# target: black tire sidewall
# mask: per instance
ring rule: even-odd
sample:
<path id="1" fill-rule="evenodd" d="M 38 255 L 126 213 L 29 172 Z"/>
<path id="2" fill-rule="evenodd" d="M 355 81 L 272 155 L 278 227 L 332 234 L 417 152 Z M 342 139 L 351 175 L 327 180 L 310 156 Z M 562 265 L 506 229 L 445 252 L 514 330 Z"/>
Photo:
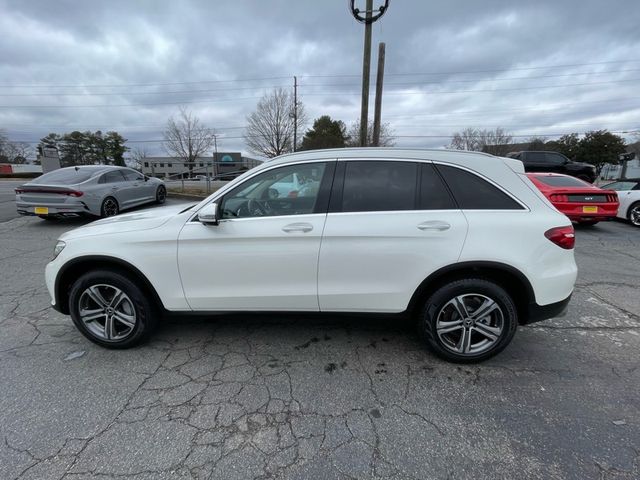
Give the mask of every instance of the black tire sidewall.
<path id="1" fill-rule="evenodd" d="M 71 287 L 69 298 L 69 311 L 73 322 L 80 332 L 91 341 L 106 348 L 117 349 L 123 349 L 133 347 L 147 340 L 157 325 L 158 321 L 157 309 L 153 305 L 142 290 L 130 280 L 118 272 L 107 270 L 101 270 L 84 274 Z M 97 284 L 108 284 L 118 288 L 125 292 L 131 300 L 135 310 L 137 322 L 133 333 L 125 339 L 119 341 L 109 342 L 95 336 L 86 328 L 79 315 L 79 300 L 82 293 L 90 286 Z"/>
<path id="2" fill-rule="evenodd" d="M 120 212 L 119 204 L 117 200 L 113 197 L 108 197 L 103 200 L 101 207 L 100 214 L 101 218 L 106 218 L 110 217 L 105 214 L 105 204 L 107 200 L 112 199 L 116 204 L 117 208 L 117 212 L 115 215 L 111 215 L 113 218 L 113 216 L 117 216 Z"/>
<path id="3" fill-rule="evenodd" d="M 164 204 L 166 201 L 166 196 L 167 194 L 166 189 L 167 188 L 162 185 L 161 185 L 157 188 L 156 193 L 156 202 L 159 204 Z M 161 200 L 159 197 L 159 192 L 162 190 L 164 190 L 164 196 Z"/>
<path id="4" fill-rule="evenodd" d="M 483 361 L 501 352 L 512 340 L 516 332 L 518 321 L 517 309 L 509 294 L 499 285 L 489 280 L 478 278 L 472 278 L 453 281 L 443 286 L 434 292 L 426 302 L 422 310 L 418 323 L 419 332 L 429 347 L 435 354 L 444 359 L 455 363 L 474 363 Z M 445 304 L 454 297 L 461 294 L 475 293 L 485 295 L 497 302 L 502 310 L 504 318 L 503 334 L 490 350 L 474 355 L 463 355 L 452 352 L 442 345 L 436 331 L 437 315 Z"/>

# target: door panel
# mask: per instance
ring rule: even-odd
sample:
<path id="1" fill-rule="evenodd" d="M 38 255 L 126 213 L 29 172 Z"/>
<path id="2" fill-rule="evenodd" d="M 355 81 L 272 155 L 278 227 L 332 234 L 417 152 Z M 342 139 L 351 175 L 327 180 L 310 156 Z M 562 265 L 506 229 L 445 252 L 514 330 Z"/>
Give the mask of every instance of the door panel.
<path id="1" fill-rule="evenodd" d="M 455 263 L 459 258 L 467 231 L 467 221 L 460 210 L 423 211 L 330 213 L 327 218 L 320 253 L 318 281 L 318 292 L 321 311 L 361 311 L 400 312 L 405 310 L 414 291 L 427 276 L 442 267 Z"/>
<path id="2" fill-rule="evenodd" d="M 297 310 L 318 311 L 317 278 L 318 252 L 326 214 L 310 214 L 272 217 L 259 217 L 223 220 L 216 226 L 206 226 L 198 222 L 189 222 L 180 233 L 178 248 L 179 269 L 187 301 L 194 310 L 214 311 L 219 310 Z"/>

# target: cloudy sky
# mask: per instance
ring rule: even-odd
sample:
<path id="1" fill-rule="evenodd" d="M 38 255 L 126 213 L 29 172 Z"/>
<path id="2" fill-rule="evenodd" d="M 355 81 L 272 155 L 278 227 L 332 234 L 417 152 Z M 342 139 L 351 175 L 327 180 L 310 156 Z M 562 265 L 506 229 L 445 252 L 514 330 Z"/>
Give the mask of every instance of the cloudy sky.
<path id="1" fill-rule="evenodd" d="M 311 118 L 325 114 L 349 124 L 359 117 L 363 28 L 350 14 L 346 0 L 98 1 L 0 0 L 0 127 L 15 141 L 36 141 L 49 132 L 63 133 L 74 130 L 116 130 L 130 140 L 129 147 L 145 147 L 150 153 L 163 154 L 159 141 L 168 118 L 184 104 L 219 134 L 219 150 L 247 152 L 242 136 L 246 118 L 262 95 L 277 86 L 292 87 L 294 74 L 299 78 L 299 96 Z M 376 62 L 378 42 L 387 42 L 383 121 L 392 125 L 398 146 L 443 147 L 453 132 L 468 126 L 484 128 L 504 127 L 521 140 L 536 134 L 545 136 L 607 128 L 633 141 L 633 132 L 640 130 L 640 10 L 637 0 L 537 0 L 532 2 L 491 0 L 391 0 L 387 14 L 373 26 L 373 66 Z M 371 114 L 375 72 L 372 68 Z"/>

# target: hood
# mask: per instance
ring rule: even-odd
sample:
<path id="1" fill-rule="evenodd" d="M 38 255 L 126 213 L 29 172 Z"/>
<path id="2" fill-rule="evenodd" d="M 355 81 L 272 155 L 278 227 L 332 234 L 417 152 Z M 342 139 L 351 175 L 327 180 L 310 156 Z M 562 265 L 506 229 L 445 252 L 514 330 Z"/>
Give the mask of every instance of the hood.
<path id="1" fill-rule="evenodd" d="M 168 221 L 181 211 L 188 207 L 183 204 L 181 205 L 153 208 L 126 214 L 121 214 L 116 216 L 98 220 L 65 233 L 60 238 L 60 240 L 65 240 L 82 237 L 126 232 L 147 230 L 159 227 Z"/>

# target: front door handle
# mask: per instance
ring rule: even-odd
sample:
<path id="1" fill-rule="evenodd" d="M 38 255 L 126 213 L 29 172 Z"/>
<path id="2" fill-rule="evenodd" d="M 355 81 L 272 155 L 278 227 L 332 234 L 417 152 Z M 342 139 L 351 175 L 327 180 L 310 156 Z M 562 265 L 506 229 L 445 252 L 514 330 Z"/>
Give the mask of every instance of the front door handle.
<path id="1" fill-rule="evenodd" d="M 452 226 L 448 223 L 443 221 L 427 221 L 417 225 L 417 229 L 424 231 L 445 231 L 447 230 Z"/>
<path id="2" fill-rule="evenodd" d="M 313 225 L 309 223 L 303 222 L 297 222 L 299 223 L 294 223 L 286 225 L 287 226 L 282 227 L 282 231 L 286 233 L 302 232 L 304 233 L 309 232 L 313 230 Z"/>

